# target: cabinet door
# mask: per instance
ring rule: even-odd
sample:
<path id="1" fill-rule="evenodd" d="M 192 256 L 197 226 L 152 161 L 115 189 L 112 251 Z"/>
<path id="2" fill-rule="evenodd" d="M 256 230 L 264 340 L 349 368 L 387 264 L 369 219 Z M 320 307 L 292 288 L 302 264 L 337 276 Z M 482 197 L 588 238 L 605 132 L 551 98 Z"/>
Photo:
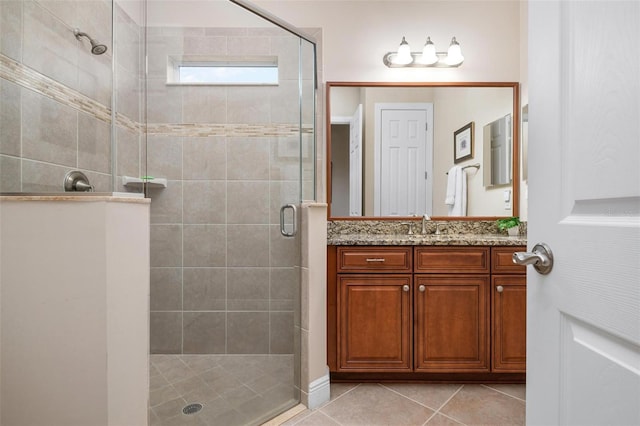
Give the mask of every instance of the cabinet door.
<path id="1" fill-rule="evenodd" d="M 492 312 L 493 336 L 492 340 L 493 366 L 493 371 L 500 372 L 525 372 L 526 368 L 526 277 L 521 275 L 513 276 L 493 276 L 492 281 Z"/>
<path id="2" fill-rule="evenodd" d="M 489 276 L 456 275 L 438 276 L 416 275 L 415 281 L 416 341 L 416 371 L 429 372 L 474 372 L 489 371 L 490 336 L 489 331 Z"/>
<path id="3" fill-rule="evenodd" d="M 338 299 L 338 349 L 339 371 L 395 371 L 411 371 L 411 275 L 381 275 L 338 275 L 339 294 Z"/>

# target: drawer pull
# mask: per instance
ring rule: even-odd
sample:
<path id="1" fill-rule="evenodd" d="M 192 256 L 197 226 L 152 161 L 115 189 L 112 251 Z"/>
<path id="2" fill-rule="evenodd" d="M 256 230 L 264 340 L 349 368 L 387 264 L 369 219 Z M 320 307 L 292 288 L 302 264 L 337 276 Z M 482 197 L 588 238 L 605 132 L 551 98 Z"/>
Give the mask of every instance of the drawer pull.
<path id="1" fill-rule="evenodd" d="M 504 290 L 503 286 L 499 285 L 496 288 L 496 289 L 498 293 L 502 293 Z"/>
<path id="2" fill-rule="evenodd" d="M 367 257 L 366 262 L 385 262 L 385 259 L 383 258 L 368 258 Z"/>
<path id="3" fill-rule="evenodd" d="M 410 290 L 410 286 L 408 285 L 404 285 L 403 287 L 403 291 L 406 292 L 408 292 Z"/>
<path id="4" fill-rule="evenodd" d="M 424 285 L 420 285 L 419 287 L 419 291 L 421 292 L 425 292 L 426 288 Z"/>

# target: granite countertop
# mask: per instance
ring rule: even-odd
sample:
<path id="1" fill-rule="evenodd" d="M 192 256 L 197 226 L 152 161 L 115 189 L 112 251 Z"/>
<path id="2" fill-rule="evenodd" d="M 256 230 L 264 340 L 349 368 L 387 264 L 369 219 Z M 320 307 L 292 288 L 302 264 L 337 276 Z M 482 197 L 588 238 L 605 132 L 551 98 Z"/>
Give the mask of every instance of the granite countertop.
<path id="1" fill-rule="evenodd" d="M 403 221 L 353 220 L 328 221 L 327 245 L 384 245 L 397 246 L 402 245 L 473 246 L 522 246 L 527 244 L 526 229 L 526 222 L 521 223 L 519 236 L 509 236 L 503 231 L 499 231 L 495 221 L 480 220 L 476 221 L 430 221 L 425 224 L 426 234 L 421 233 L 421 220 L 412 221 L 414 225 L 414 234 L 408 234 L 408 223 Z M 441 234 L 435 235 L 436 230 L 439 226 Z"/>
<path id="2" fill-rule="evenodd" d="M 417 245 L 454 246 L 458 245 L 469 246 L 526 246 L 527 242 L 526 236 L 510 236 L 495 234 L 447 234 L 435 235 L 431 234 L 423 235 L 418 234 L 410 235 L 374 234 L 344 234 L 331 236 L 327 241 L 329 245 Z"/>

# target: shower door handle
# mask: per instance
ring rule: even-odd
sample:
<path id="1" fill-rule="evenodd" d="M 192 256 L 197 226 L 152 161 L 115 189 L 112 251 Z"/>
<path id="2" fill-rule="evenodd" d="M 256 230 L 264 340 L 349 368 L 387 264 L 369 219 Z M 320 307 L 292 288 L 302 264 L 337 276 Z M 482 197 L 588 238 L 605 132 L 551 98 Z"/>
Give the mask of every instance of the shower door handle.
<path id="1" fill-rule="evenodd" d="M 297 209 L 295 205 L 291 204 L 286 204 L 281 207 L 280 212 L 280 231 L 283 236 L 288 237 L 294 237 L 297 232 Z M 291 232 L 288 232 L 285 227 L 285 211 L 289 209 L 292 211 L 292 228 Z"/>

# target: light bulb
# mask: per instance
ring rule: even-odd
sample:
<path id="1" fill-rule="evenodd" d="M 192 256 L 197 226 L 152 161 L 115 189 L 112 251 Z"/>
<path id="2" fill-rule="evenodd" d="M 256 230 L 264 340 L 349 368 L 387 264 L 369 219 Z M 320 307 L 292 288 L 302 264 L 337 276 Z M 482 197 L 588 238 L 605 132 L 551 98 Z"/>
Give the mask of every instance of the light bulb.
<path id="1" fill-rule="evenodd" d="M 451 43 L 449 47 L 447 56 L 446 63 L 453 66 L 461 64 L 464 60 L 459 43 L 457 42 L 455 37 L 453 37 Z"/>
<path id="2" fill-rule="evenodd" d="M 427 65 L 431 65 L 437 62 L 438 60 L 436 53 L 435 45 L 433 43 L 430 39 L 430 37 L 427 37 L 427 40 L 423 48 L 422 54 L 419 59 L 419 63 Z"/>
<path id="3" fill-rule="evenodd" d="M 406 41 L 404 36 L 399 47 L 396 55 L 393 59 L 393 63 L 397 64 L 402 65 L 410 64 L 413 60 L 411 53 L 410 47 Z"/>

